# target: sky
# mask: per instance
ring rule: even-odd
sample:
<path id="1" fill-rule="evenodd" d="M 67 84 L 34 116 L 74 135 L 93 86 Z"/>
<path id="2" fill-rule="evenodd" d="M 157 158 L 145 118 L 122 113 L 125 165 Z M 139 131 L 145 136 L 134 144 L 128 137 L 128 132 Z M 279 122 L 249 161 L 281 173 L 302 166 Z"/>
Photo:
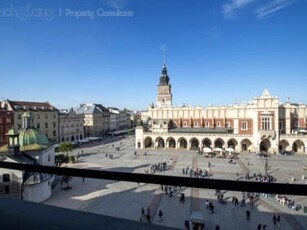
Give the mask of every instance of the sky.
<path id="1" fill-rule="evenodd" d="M 78 0 L 62 1 L 56 0 L 48 2 L 35 0 L 21 1 L 1 0 L 0 7 L 0 99 L 35 101 L 48 101 L 59 109 L 74 107 L 87 102 L 100 103 L 105 106 L 139 110 L 146 109 L 149 103 L 155 102 L 157 87 L 163 63 L 166 62 L 172 88 L 174 107 L 186 104 L 193 106 L 229 105 L 236 101 L 243 103 L 261 94 L 266 86 L 271 94 L 278 97 L 282 103 L 289 97 L 291 102 L 307 104 L 307 0 L 158 0 Z"/>

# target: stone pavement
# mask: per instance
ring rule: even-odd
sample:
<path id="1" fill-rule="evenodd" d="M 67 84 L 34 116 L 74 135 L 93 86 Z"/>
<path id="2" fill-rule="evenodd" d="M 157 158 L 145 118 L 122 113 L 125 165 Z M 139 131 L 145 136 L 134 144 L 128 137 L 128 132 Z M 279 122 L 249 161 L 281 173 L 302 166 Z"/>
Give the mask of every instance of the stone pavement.
<path id="1" fill-rule="evenodd" d="M 141 216 L 141 208 L 149 206 L 152 217 L 152 224 L 184 229 L 184 220 L 188 219 L 192 211 L 199 211 L 203 213 L 206 224 L 206 229 L 214 229 L 217 223 L 223 229 L 257 229 L 257 224 L 266 224 L 270 229 L 274 229 L 272 217 L 275 212 L 281 216 L 281 229 L 306 229 L 307 223 L 307 214 L 302 210 L 294 211 L 277 203 L 274 198 L 260 198 L 252 208 L 247 201 L 246 207 L 240 207 L 232 210 L 231 199 L 235 195 L 241 202 L 242 192 L 222 191 L 227 201 L 226 205 L 219 204 L 216 199 L 215 191 L 206 189 L 182 188 L 187 201 L 183 204 L 179 202 L 180 192 L 171 197 L 164 194 L 159 185 L 91 179 L 87 178 L 82 183 L 82 178 L 73 178 L 70 185 L 73 189 L 64 191 L 57 187 L 52 197 L 44 203 L 47 204 L 127 219 L 139 221 Z M 229 159 L 205 158 L 194 151 L 148 150 L 137 151 L 137 155 L 134 155 L 133 138 L 121 140 L 122 144 L 118 142 L 112 144 L 89 147 L 83 149 L 84 153 L 79 162 L 67 167 L 72 167 L 96 169 L 106 169 L 116 171 L 143 173 L 153 164 L 166 161 L 170 167 L 168 171 L 156 173 L 164 175 L 189 176 L 182 174 L 182 169 L 188 167 L 210 170 L 207 165 L 210 160 L 212 178 L 235 180 L 237 172 L 242 179 L 247 171 L 251 174 L 264 173 L 264 159 L 254 155 L 240 155 L 235 164 L 228 164 Z M 307 183 L 301 180 L 302 166 L 307 163 L 307 156 L 272 156 L 268 161 L 270 174 L 277 178 L 278 182 L 289 182 L 292 176 L 298 180 L 294 183 Z M 211 214 L 206 210 L 205 203 L 207 198 L 215 205 L 215 213 Z M 291 196 L 291 198 L 299 202 L 303 206 L 307 206 L 307 197 L 299 197 Z M 164 214 L 163 222 L 158 222 L 157 214 L 160 208 Z M 251 211 L 251 220 L 247 221 L 244 214 L 247 209 Z M 104 153 L 113 153 L 114 159 L 107 158 Z M 80 149 L 76 149 L 72 154 L 77 154 Z M 120 152 L 114 149 L 120 145 Z M 146 151 L 147 156 L 143 155 Z"/>

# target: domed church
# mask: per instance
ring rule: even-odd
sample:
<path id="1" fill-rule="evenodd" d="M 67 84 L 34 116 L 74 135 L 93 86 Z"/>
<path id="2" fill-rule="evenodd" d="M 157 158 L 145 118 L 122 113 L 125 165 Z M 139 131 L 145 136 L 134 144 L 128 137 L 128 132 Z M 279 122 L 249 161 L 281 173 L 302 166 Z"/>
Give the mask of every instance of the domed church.
<path id="1" fill-rule="evenodd" d="M 31 112 L 25 112 L 22 116 L 22 127 L 20 130 L 12 129 L 7 132 L 6 135 L 8 139 L 8 144 L 0 148 L 0 152 L 2 156 L 0 159 L 9 162 L 23 163 L 30 164 L 37 164 L 50 166 L 54 166 L 55 145 L 51 145 L 46 135 L 38 129 L 34 128 L 33 115 Z M 54 176 L 49 174 L 28 172 L 23 172 L 15 170 L 0 169 L 0 193 L 6 194 L 30 201 L 37 202 L 41 202 L 47 199 L 51 196 L 51 185 L 54 179 Z"/>

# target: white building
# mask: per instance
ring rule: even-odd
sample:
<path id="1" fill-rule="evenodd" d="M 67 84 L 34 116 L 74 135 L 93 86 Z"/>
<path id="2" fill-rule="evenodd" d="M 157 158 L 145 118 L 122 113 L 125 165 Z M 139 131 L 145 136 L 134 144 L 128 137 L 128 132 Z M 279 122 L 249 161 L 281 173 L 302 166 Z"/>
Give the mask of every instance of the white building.
<path id="1" fill-rule="evenodd" d="M 59 119 L 60 135 L 59 133 L 60 138 L 60 142 L 80 140 L 84 138 L 84 114 L 78 114 L 72 109 L 71 108 L 68 112 L 60 111 Z"/>
<path id="2" fill-rule="evenodd" d="M 167 73 L 166 67 L 164 64 L 157 89 L 157 97 L 156 105 L 149 106 L 148 110 L 142 113 L 144 127 L 138 126 L 136 129 L 136 148 L 143 148 L 188 149 L 200 149 L 204 147 L 225 149 L 232 148 L 238 152 L 244 151 L 255 152 L 265 152 L 274 153 L 288 151 L 292 151 L 298 153 L 306 153 L 307 139 L 307 106 L 304 104 L 291 103 L 290 101 L 281 104 L 278 98 L 271 95 L 266 88 L 261 95 L 252 99 L 247 103 L 238 103 L 228 106 L 188 107 L 172 107 L 172 98 L 171 87 Z"/>
<path id="3" fill-rule="evenodd" d="M 8 138 L 8 145 L 1 147 L 0 152 L 4 155 L 2 160 L 10 162 L 33 164 L 37 164 L 49 166 L 54 166 L 55 146 L 50 144 L 46 135 L 38 129 L 33 128 L 33 113 L 27 112 L 22 115 L 23 125 L 22 127 L 18 132 L 16 128 L 10 130 L 7 134 Z M 1 168 L 0 171 L 0 194 L 11 196 L 34 202 L 41 202 L 47 199 L 51 196 L 51 186 L 55 176 L 49 174 L 29 172 L 25 172 L 16 170 L 5 169 Z"/>

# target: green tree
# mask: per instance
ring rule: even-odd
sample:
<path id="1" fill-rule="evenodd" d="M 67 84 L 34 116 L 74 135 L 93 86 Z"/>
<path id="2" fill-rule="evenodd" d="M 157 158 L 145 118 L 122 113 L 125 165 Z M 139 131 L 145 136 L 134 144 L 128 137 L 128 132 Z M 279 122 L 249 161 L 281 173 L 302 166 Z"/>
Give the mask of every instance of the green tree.
<path id="1" fill-rule="evenodd" d="M 74 147 L 72 143 L 68 142 L 64 142 L 62 143 L 61 143 L 59 147 L 59 151 L 64 152 L 68 153 L 67 154 L 72 151 Z"/>

